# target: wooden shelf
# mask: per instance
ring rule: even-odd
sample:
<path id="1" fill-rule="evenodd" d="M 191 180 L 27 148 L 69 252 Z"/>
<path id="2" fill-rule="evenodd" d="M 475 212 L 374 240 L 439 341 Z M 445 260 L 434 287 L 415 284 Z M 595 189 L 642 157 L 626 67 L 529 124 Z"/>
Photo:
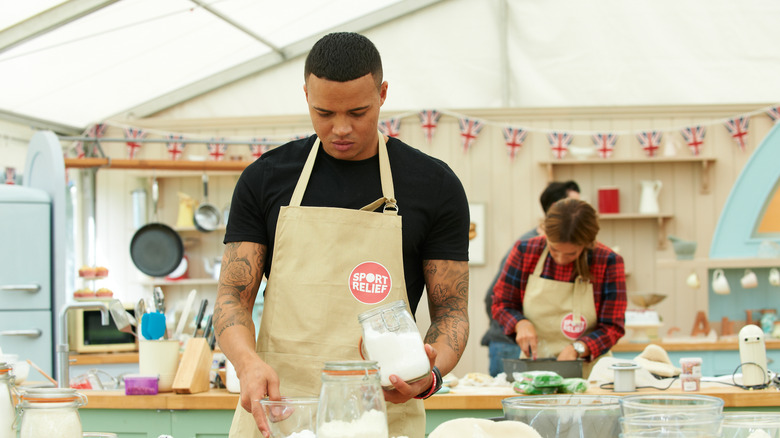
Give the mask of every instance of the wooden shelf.
<path id="1" fill-rule="evenodd" d="M 99 168 L 122 169 L 151 170 L 201 171 L 243 171 L 252 161 L 184 161 L 162 160 L 138 160 L 122 159 L 100 158 L 83 158 L 79 159 L 67 158 L 64 160 L 66 168 Z"/>
<path id="2" fill-rule="evenodd" d="M 715 163 L 716 159 L 711 157 L 662 157 L 657 157 L 642 159 L 572 159 L 550 160 L 540 160 L 539 164 L 545 166 L 547 170 L 547 178 L 549 183 L 554 180 L 554 166 L 561 166 L 592 165 L 655 164 L 701 163 L 702 167 L 701 180 L 701 193 L 705 194 L 709 192 L 709 184 L 710 178 L 709 169 L 710 165 Z"/>
<path id="3" fill-rule="evenodd" d="M 671 214 L 662 214 L 619 213 L 615 214 L 599 214 L 599 221 L 620 220 L 656 220 L 658 224 L 658 249 L 665 249 L 667 240 L 666 239 L 666 222 L 675 216 Z"/>
<path id="4" fill-rule="evenodd" d="M 657 260 L 657 267 L 671 267 L 683 265 L 689 265 L 692 267 L 703 267 L 709 269 L 730 269 L 753 268 L 780 268 L 780 260 L 773 258 L 746 258 L 724 259 L 697 258 L 690 260 L 685 260 L 669 259 Z"/>
<path id="5" fill-rule="evenodd" d="M 703 341 L 694 343 L 688 342 L 669 342 L 665 343 L 657 342 L 652 342 L 667 351 L 739 351 L 739 346 L 737 341 L 732 341 L 720 340 L 716 342 L 709 342 Z M 622 341 L 614 345 L 611 350 L 613 352 L 642 352 L 647 347 L 648 343 L 637 343 Z M 765 339 L 765 345 L 767 350 L 776 350 L 780 349 L 780 340 L 776 339 Z"/>

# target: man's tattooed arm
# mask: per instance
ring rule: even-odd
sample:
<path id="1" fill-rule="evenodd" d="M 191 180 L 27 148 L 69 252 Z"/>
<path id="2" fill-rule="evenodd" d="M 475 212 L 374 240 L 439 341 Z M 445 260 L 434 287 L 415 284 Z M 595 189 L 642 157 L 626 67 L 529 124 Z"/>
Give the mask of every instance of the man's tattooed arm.
<path id="1" fill-rule="evenodd" d="M 437 351 L 436 366 L 445 374 L 451 371 L 458 362 L 464 351 L 469 334 L 468 300 L 469 282 L 469 273 L 468 262 L 444 260 L 425 260 L 423 266 L 431 323 L 430 327 L 425 337 L 425 342 L 432 345 Z"/>
<path id="2" fill-rule="evenodd" d="M 249 242 L 236 242 L 227 244 L 223 255 L 217 297 L 213 315 L 214 329 L 221 346 L 223 343 L 221 337 L 228 328 L 236 326 L 245 326 L 254 337 L 255 329 L 252 319 L 252 311 L 256 296 L 263 277 L 263 269 L 266 257 L 266 246 Z"/>

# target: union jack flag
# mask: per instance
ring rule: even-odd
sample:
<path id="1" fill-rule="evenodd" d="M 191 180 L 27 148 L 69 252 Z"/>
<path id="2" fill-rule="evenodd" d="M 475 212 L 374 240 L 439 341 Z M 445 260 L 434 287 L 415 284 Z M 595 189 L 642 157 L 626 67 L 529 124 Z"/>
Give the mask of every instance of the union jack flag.
<path id="1" fill-rule="evenodd" d="M 207 147 L 211 160 L 216 161 L 222 161 L 227 150 L 227 145 L 223 143 L 226 139 L 222 138 L 218 141 L 214 138 L 212 138 L 210 143 L 207 143 Z"/>
<path id="2" fill-rule="evenodd" d="M 598 148 L 598 152 L 600 157 L 606 159 L 612 156 L 617 139 L 617 135 L 610 133 L 598 133 L 592 135 L 592 139 L 594 143 Z"/>
<path id="3" fill-rule="evenodd" d="M 778 123 L 778 120 L 780 120 L 780 106 L 774 106 L 767 110 L 766 113 L 772 120 L 774 123 Z"/>
<path id="4" fill-rule="evenodd" d="M 93 125 L 82 133 L 82 136 L 94 139 L 98 139 L 103 137 L 105 133 L 106 129 L 106 125 L 102 123 L 98 123 Z M 77 158 L 85 158 L 87 154 L 86 148 L 84 146 L 83 142 L 79 140 L 74 143 L 74 150 Z"/>
<path id="5" fill-rule="evenodd" d="M 134 128 L 130 127 L 124 129 L 125 138 L 134 140 L 143 138 L 146 136 L 146 132 L 139 128 Z M 129 159 L 135 159 L 136 155 L 138 151 L 141 147 L 141 143 L 134 141 L 126 142 L 127 146 L 128 156 Z"/>
<path id="6" fill-rule="evenodd" d="M 706 132 L 706 127 L 699 125 L 692 127 L 686 127 L 680 131 L 688 146 L 694 156 L 700 155 L 701 150 Z"/>
<path id="7" fill-rule="evenodd" d="M 648 157 L 654 157 L 656 154 L 661 144 L 662 138 L 662 132 L 658 131 L 646 131 L 644 132 L 640 132 L 637 136 L 638 141 Z"/>
<path id="8" fill-rule="evenodd" d="M 506 146 L 511 160 L 514 160 L 517 152 L 523 145 L 523 143 L 528 133 L 528 131 L 521 128 L 513 128 L 508 126 L 503 129 L 503 133 L 505 140 Z"/>
<path id="9" fill-rule="evenodd" d="M 268 150 L 268 145 L 264 143 L 267 142 L 267 138 L 263 138 L 259 140 L 253 137 L 252 142 L 249 146 L 252 156 L 256 159 L 260 157 L 264 153 Z"/>
<path id="10" fill-rule="evenodd" d="M 184 149 L 186 145 L 180 141 L 185 138 L 181 135 L 177 136 L 170 133 L 167 137 L 169 141 L 166 144 L 167 149 L 171 160 L 179 160 L 182 156 Z"/>
<path id="11" fill-rule="evenodd" d="M 484 126 L 483 122 L 477 119 L 471 119 L 467 117 L 459 118 L 459 124 L 464 152 L 467 152 L 477 137 Z"/>
<path id="12" fill-rule="evenodd" d="M 732 137 L 737 143 L 741 150 L 745 151 L 749 124 L 749 117 L 741 116 L 729 120 L 725 122 L 725 125 Z"/>
<path id="13" fill-rule="evenodd" d="M 10 185 L 15 185 L 16 171 L 15 167 L 6 167 L 5 170 L 5 184 Z"/>
<path id="14" fill-rule="evenodd" d="M 418 115 L 420 119 L 421 125 L 425 135 L 426 139 L 429 144 L 432 142 L 432 138 L 436 130 L 438 123 L 440 119 L 441 115 L 437 110 L 421 110 Z"/>
<path id="15" fill-rule="evenodd" d="M 568 154 L 569 146 L 573 140 L 573 136 L 566 132 L 552 132 L 547 134 L 547 138 L 552 150 L 553 155 L 558 159 L 562 159 Z"/>
<path id="16" fill-rule="evenodd" d="M 389 137 L 398 137 L 400 132 L 401 118 L 392 118 L 388 120 L 380 121 L 378 128 L 383 134 Z"/>
<path id="17" fill-rule="evenodd" d="M 299 134 L 290 138 L 291 141 L 299 140 L 301 139 L 305 139 L 311 136 L 311 134 Z"/>

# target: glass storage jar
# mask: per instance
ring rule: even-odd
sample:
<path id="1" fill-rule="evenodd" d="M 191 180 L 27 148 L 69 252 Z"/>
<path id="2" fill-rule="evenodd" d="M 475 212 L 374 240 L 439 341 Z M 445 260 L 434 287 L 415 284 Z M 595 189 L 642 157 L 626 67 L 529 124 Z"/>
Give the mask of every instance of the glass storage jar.
<path id="1" fill-rule="evenodd" d="M 17 408 L 20 421 L 20 438 L 48 438 L 52 437 L 65 438 L 82 438 L 82 428 L 77 408 L 86 404 L 87 397 L 71 388 L 31 388 L 26 390 L 21 394 Z"/>
<path id="2" fill-rule="evenodd" d="M 380 369 L 381 384 L 384 388 L 391 389 L 394 388 L 389 379 L 390 375 L 395 374 L 407 382 L 412 382 L 425 377 L 431 372 L 430 361 L 425 351 L 423 342 L 418 329 L 408 310 L 404 301 L 400 300 L 362 313 L 358 316 L 358 320 L 362 326 L 363 335 L 361 355 L 365 349 L 365 358 L 377 362 Z"/>
<path id="3" fill-rule="evenodd" d="M 13 426 L 15 418 L 15 412 L 12 394 L 12 390 L 14 382 L 13 374 L 11 374 L 11 365 L 5 362 L 0 362 L 0 438 L 15 438 L 16 436 Z"/>
<path id="4" fill-rule="evenodd" d="M 342 361 L 338 362 L 326 362 L 321 375 L 322 384 L 317 415 L 317 438 L 388 438 L 388 427 L 385 400 L 379 380 L 379 370 L 376 361 Z"/>

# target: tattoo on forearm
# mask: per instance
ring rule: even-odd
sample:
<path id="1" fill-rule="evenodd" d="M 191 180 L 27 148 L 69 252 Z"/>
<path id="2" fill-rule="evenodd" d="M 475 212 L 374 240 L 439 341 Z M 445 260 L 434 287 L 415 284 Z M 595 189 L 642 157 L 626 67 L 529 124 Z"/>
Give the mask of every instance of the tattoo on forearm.
<path id="1" fill-rule="evenodd" d="M 237 325 L 242 325 L 253 330 L 254 326 L 251 315 L 256 295 L 262 278 L 265 259 L 265 246 L 241 242 L 227 244 L 222 262 L 222 268 L 219 282 L 217 299 L 215 304 L 213 320 L 218 337 L 228 328 Z"/>
<path id="2" fill-rule="evenodd" d="M 443 342 L 449 345 L 460 359 L 465 348 L 469 333 L 468 304 L 468 295 L 469 277 L 468 266 L 466 262 L 436 260 L 434 261 L 425 261 L 423 266 L 428 290 L 428 299 L 431 316 L 431 326 L 426 335 L 425 343 Z"/>

